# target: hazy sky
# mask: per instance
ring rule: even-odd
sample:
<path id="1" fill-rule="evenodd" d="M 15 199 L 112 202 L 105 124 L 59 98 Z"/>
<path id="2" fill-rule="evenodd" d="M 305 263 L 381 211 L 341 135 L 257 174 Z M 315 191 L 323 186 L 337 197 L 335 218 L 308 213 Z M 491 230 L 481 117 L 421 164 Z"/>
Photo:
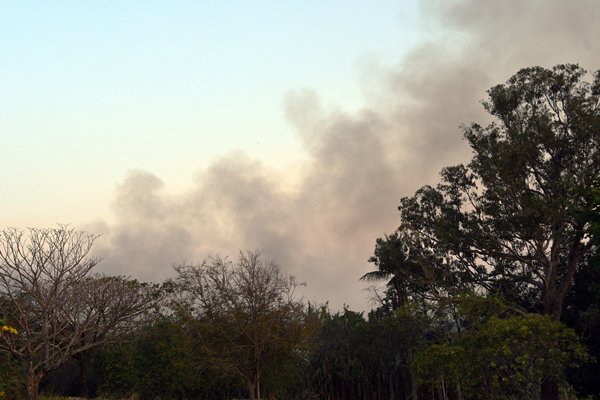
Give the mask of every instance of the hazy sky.
<path id="1" fill-rule="evenodd" d="M 600 68 L 599 36 L 600 2 L 593 0 L 561 0 L 283 1 L 112 1 L 1 2 L 0 25 L 0 226 L 52 226 L 59 221 L 102 234 L 95 251 L 104 258 L 98 269 L 156 281 L 171 275 L 172 263 L 201 261 L 207 254 L 234 254 L 240 248 L 259 249 L 309 285 L 303 292 L 308 298 L 361 309 L 369 307 L 359 277 L 373 267 L 366 263 L 377 237 L 392 231 L 399 224 L 396 208 L 400 197 L 425 184 L 434 184 L 441 166 L 468 160 L 469 153 L 461 139 L 459 124 L 486 120 L 479 103 L 490 86 L 504 81 L 521 67 L 574 62 L 591 71 Z"/>

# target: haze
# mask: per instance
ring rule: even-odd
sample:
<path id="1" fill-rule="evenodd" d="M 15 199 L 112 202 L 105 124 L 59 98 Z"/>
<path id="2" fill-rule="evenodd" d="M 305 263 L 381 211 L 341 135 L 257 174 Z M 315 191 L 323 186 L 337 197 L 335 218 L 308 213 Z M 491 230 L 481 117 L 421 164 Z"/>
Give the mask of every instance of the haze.
<path id="1" fill-rule="evenodd" d="M 301 294 L 316 302 L 329 301 L 332 307 L 371 308 L 360 277 L 374 267 L 367 263 L 376 239 L 398 227 L 398 200 L 424 184 L 435 184 L 440 168 L 469 159 L 459 126 L 470 121 L 488 122 L 480 104 L 488 88 L 504 81 L 522 67 L 574 62 L 592 72 L 600 68 L 599 36 L 600 3 L 594 0 L 418 1 L 339 1 L 319 2 L 126 2 L 22 2 L 4 5 L 0 18 L 0 181 L 0 224 L 4 227 L 50 226 L 64 222 L 102 235 L 94 251 L 104 258 L 98 270 L 158 281 L 172 275 L 172 264 L 197 261 L 217 253 L 235 258 L 238 249 L 258 249 L 308 285 Z"/>

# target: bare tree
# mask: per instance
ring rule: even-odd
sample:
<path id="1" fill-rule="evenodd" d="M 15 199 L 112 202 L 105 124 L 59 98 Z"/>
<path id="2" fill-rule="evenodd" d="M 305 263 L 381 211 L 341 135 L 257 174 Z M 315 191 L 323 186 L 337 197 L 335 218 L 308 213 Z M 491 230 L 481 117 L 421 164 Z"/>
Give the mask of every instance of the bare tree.
<path id="1" fill-rule="evenodd" d="M 47 372 L 58 367 L 69 359 L 113 338 L 124 331 L 132 329 L 134 320 L 141 318 L 160 302 L 161 294 L 156 286 L 145 285 L 119 277 L 92 275 L 91 271 L 100 260 L 89 256 L 90 251 L 97 236 L 62 226 L 50 229 L 29 229 L 25 231 L 12 228 L 0 232 L 0 312 L 20 333 L 16 336 L 3 336 L 0 342 L 0 350 L 7 351 L 20 359 L 22 367 L 27 377 L 27 399 L 33 400 L 37 398 L 39 384 Z"/>
<path id="2" fill-rule="evenodd" d="M 287 357 L 297 355 L 311 332 L 310 314 L 304 303 L 294 298 L 294 292 L 298 285 L 294 278 L 283 274 L 275 263 L 263 261 L 259 252 L 241 252 L 237 264 L 220 257 L 207 259 L 200 265 L 183 265 L 174 268 L 178 274 L 174 282 L 179 299 L 176 304 L 179 311 L 188 315 L 197 323 L 201 337 L 200 343 L 211 364 L 225 374 L 239 377 L 248 390 L 250 399 L 261 399 L 261 378 L 265 368 L 274 368 L 270 363 L 283 361 Z"/>

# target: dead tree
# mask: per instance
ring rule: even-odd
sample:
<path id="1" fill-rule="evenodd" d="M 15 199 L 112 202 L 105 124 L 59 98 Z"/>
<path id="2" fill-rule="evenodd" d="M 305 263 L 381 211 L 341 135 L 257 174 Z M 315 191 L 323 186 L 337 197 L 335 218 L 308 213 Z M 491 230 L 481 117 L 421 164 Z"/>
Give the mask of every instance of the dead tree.
<path id="1" fill-rule="evenodd" d="M 120 277 L 110 277 L 92 274 L 92 270 L 100 259 L 88 256 L 97 236 L 72 229 L 66 226 L 48 229 L 29 229 L 25 231 L 12 228 L 0 232 L 0 313 L 19 331 L 19 335 L 3 336 L 0 342 L 0 350 L 9 352 L 18 358 L 26 376 L 27 398 L 33 400 L 37 398 L 39 384 L 47 372 L 58 367 L 68 360 L 133 328 L 135 321 L 143 318 L 149 311 L 158 306 L 162 298 L 159 288 L 154 285 L 145 285 Z"/>

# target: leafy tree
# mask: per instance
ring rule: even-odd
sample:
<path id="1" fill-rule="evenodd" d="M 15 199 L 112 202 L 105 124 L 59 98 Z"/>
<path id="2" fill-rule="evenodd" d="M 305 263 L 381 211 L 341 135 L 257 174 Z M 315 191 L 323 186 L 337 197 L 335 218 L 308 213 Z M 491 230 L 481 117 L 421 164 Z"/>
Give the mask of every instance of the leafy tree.
<path id="1" fill-rule="evenodd" d="M 414 306 L 404 306 L 392 314 L 378 311 L 371 312 L 366 320 L 362 314 L 346 309 L 332 315 L 327 312 L 323 315 L 323 326 L 313 354 L 312 366 L 313 384 L 318 395 L 334 400 L 362 399 L 366 400 L 403 399 L 417 399 L 416 375 L 411 367 L 411 361 L 415 351 L 425 340 L 429 324 L 426 316 Z"/>
<path id="2" fill-rule="evenodd" d="M 597 244 L 600 239 L 600 177 L 596 176 L 591 185 L 583 194 L 585 201 L 584 207 L 580 211 L 581 216 L 589 222 L 589 234 L 592 240 L 594 240 Z"/>
<path id="3" fill-rule="evenodd" d="M 96 349 L 93 364 L 98 376 L 97 377 L 98 382 L 97 395 L 111 397 L 112 396 L 128 398 L 137 391 L 140 372 L 137 362 L 138 358 L 136 339 L 130 337 L 123 341 L 107 346 L 100 346 Z"/>
<path id="4" fill-rule="evenodd" d="M 20 393 L 23 382 L 19 373 L 18 362 L 11 354 L 0 353 L 0 398 L 8 396 L 10 398 L 20 398 Z M 2 319 L 0 319 L 0 336 L 9 335 L 14 335 L 18 334 L 17 330 Z"/>
<path id="5" fill-rule="evenodd" d="M 408 304 L 409 300 L 420 301 L 437 294 L 436 284 L 442 277 L 436 276 L 435 271 L 417 262 L 409 256 L 410 252 L 405 243 L 397 233 L 377 239 L 374 255 L 368 260 L 378 268 L 362 276 L 361 280 L 369 282 L 387 280 L 387 289 L 384 297 L 380 298 L 381 307 L 390 312 Z"/>
<path id="6" fill-rule="evenodd" d="M 0 398 L 6 397 L 12 399 L 22 399 L 22 388 L 24 384 L 17 360 L 12 355 L 4 353 L 0 353 Z"/>
<path id="7" fill-rule="evenodd" d="M 366 355 L 365 348 L 367 344 L 368 336 L 366 330 L 367 323 L 362 314 L 345 309 L 340 313 L 332 315 L 328 313 L 324 315 L 323 325 L 313 359 L 314 379 L 319 394 L 326 398 L 337 399 L 364 398 L 362 394 L 370 389 L 365 383 L 365 364 L 364 359 Z"/>
<path id="8" fill-rule="evenodd" d="M 589 261 L 584 264 L 576 276 L 574 286 L 565 302 L 564 321 L 577 332 L 581 340 L 594 360 L 576 369 L 569 369 L 568 373 L 569 381 L 579 394 L 587 396 L 600 393 L 600 383 L 596 377 L 600 375 L 600 258 L 600 254 L 596 253 Z"/>
<path id="9" fill-rule="evenodd" d="M 424 348 L 415 359 L 420 381 L 429 385 L 432 390 L 439 392 L 439 398 L 446 399 L 454 396 L 470 399 L 540 399 L 540 387 L 547 379 L 558 380 L 562 378 L 565 367 L 587 359 L 587 355 L 574 331 L 548 317 L 537 314 L 524 314 L 501 318 L 492 316 L 454 336 L 450 342 L 434 344 Z"/>
<path id="10" fill-rule="evenodd" d="M 401 199 L 400 210 L 401 224 L 395 234 L 403 247 L 403 258 L 398 264 L 400 270 L 418 280 L 424 274 L 412 272 L 417 264 L 432 277 L 431 283 L 436 286 L 438 295 L 454 295 L 464 290 L 488 293 L 501 293 L 505 297 L 519 302 L 524 309 L 548 315 L 556 321 L 561 320 L 565 300 L 583 263 L 596 250 L 597 242 L 589 240 L 595 225 L 589 214 L 589 198 L 596 193 L 596 179 L 600 174 L 600 71 L 595 73 L 593 83 L 584 82 L 585 71 L 576 65 L 566 64 L 548 69 L 537 67 L 523 69 L 506 82 L 490 89 L 484 107 L 496 120 L 486 127 L 474 123 L 464 127 L 464 136 L 473 150 L 473 157 L 469 164 L 443 168 L 441 182 L 435 187 L 426 186 L 418 190 L 414 196 Z M 545 398 L 557 399 L 558 393 L 555 382 L 544 383 Z"/>
<path id="11" fill-rule="evenodd" d="M 294 292 L 297 286 L 295 279 L 282 273 L 276 264 L 264 261 L 258 252 L 241 252 L 236 265 L 224 258 L 212 258 L 199 265 L 184 265 L 175 268 L 178 274 L 174 281 L 176 292 L 179 296 L 176 306 L 177 312 L 196 326 L 199 334 L 199 345 L 212 366 L 223 374 L 237 377 L 246 388 L 251 399 L 260 399 L 264 391 L 261 385 L 265 376 L 275 377 L 280 364 L 292 363 L 303 357 L 303 349 L 308 345 L 314 326 L 315 314 L 302 302 L 294 298 Z"/>
<path id="12" fill-rule="evenodd" d="M 226 391 L 234 382 L 221 379 L 210 370 L 208 362 L 194 342 L 195 336 L 186 324 L 175 316 L 159 316 L 153 324 L 131 335 L 118 344 L 101 347 L 94 358 L 94 364 L 99 382 L 98 393 L 105 396 L 130 397 L 134 395 L 142 399 L 166 398 L 187 399 L 227 398 Z"/>
<path id="13" fill-rule="evenodd" d="M 449 290 L 479 287 L 492 291 L 507 282 L 524 293 L 535 291 L 538 309 L 559 321 L 565 300 L 579 266 L 595 247 L 588 239 L 591 223 L 578 211 L 586 207 L 585 193 L 593 189 L 594 179 L 600 172 L 600 71 L 592 84 L 582 81 L 585 71 L 575 65 L 560 65 L 550 69 L 535 67 L 521 70 L 506 83 L 491 88 L 484 108 L 498 120 L 484 128 L 475 123 L 465 127 L 465 137 L 473 149 L 474 156 L 469 164 L 445 168 L 442 172 L 442 182 L 435 188 L 424 186 L 412 197 L 402 198 L 400 208 L 402 222 L 397 233 L 407 248 L 406 258 L 421 265 L 425 269 L 437 270 L 444 279 L 439 281 Z"/>

